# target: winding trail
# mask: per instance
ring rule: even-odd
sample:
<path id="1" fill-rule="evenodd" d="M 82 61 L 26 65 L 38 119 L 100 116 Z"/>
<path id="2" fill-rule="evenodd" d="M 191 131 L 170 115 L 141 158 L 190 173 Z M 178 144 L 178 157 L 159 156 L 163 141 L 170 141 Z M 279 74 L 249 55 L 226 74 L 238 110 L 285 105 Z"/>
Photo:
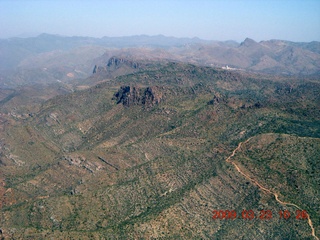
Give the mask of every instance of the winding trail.
<path id="1" fill-rule="evenodd" d="M 4 200 L 3 199 L 4 196 L 6 191 L 5 186 L 5 182 L 3 178 L 0 178 L 0 210 L 1 210 L 3 203 Z"/>
<path id="2" fill-rule="evenodd" d="M 226 162 L 233 164 L 237 171 L 246 178 L 248 179 L 256 185 L 262 190 L 270 194 L 274 195 L 276 201 L 283 205 L 288 205 L 293 206 L 299 209 L 300 210 L 302 210 L 302 208 L 297 205 L 293 203 L 285 202 L 280 200 L 278 194 L 263 186 L 254 179 L 248 175 L 243 172 L 236 163 L 231 160 L 231 159 L 241 147 L 243 143 L 244 144 L 246 144 L 248 142 L 253 138 L 251 137 L 245 141 L 238 144 L 237 148 L 234 149 L 232 153 L 226 160 Z M 308 213 L 307 215 L 308 219 L 308 223 L 311 229 L 311 233 L 314 238 L 318 240 L 320 239 L 315 235 L 315 229 L 314 229 L 312 221 Z"/>

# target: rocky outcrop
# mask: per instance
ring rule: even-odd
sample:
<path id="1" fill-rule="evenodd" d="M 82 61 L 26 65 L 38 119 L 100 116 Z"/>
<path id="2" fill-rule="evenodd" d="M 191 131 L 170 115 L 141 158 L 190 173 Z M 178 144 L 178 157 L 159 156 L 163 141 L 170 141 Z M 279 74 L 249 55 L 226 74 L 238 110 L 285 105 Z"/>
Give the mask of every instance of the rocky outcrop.
<path id="1" fill-rule="evenodd" d="M 214 105 L 218 104 L 222 102 L 225 102 L 224 98 L 218 94 L 219 95 L 214 95 L 212 100 L 208 101 L 207 104 L 208 105 Z"/>
<path id="2" fill-rule="evenodd" d="M 257 108 L 261 108 L 264 106 L 259 102 L 259 101 L 252 104 L 244 104 L 239 108 L 243 109 L 250 108 L 248 109 Z"/>
<path id="3" fill-rule="evenodd" d="M 107 65 L 107 67 L 120 67 L 122 65 L 126 65 L 134 69 L 138 69 L 140 66 L 141 65 L 137 62 L 127 59 L 119 57 L 111 57 L 108 62 Z"/>
<path id="4" fill-rule="evenodd" d="M 95 65 L 93 70 L 92 72 L 95 77 L 99 76 L 112 78 L 117 76 L 124 75 L 139 71 L 142 68 L 146 66 L 144 64 L 129 58 L 121 57 L 115 57 L 115 56 L 110 58 L 106 64 L 102 66 L 96 65 Z"/>
<path id="5" fill-rule="evenodd" d="M 128 107 L 132 105 L 142 105 L 148 107 L 158 104 L 164 99 L 164 87 L 157 86 L 153 86 L 144 88 L 142 88 L 135 86 L 122 86 L 119 91 L 115 93 L 113 99 L 117 101 L 117 104 L 121 103 L 125 106 Z"/>

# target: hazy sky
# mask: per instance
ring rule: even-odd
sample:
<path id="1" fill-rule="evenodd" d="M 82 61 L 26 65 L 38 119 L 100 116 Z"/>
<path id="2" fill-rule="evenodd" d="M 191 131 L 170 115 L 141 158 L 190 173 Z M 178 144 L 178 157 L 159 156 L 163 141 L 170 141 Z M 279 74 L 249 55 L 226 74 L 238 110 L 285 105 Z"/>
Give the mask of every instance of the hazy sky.
<path id="1" fill-rule="evenodd" d="M 94 37 L 111 36 L 125 36 L 145 34 L 150 35 L 162 34 L 167 36 L 184 37 L 196 37 L 213 40 L 230 40 L 243 41 L 247 36 L 257 41 L 273 39 L 279 39 L 297 41 L 310 41 L 315 40 L 320 41 L 320 0 L 110 0 L 25 0 L 0 0 L 0 38 L 4 38 L 28 34 L 50 33 L 71 36 L 90 36 Z"/>

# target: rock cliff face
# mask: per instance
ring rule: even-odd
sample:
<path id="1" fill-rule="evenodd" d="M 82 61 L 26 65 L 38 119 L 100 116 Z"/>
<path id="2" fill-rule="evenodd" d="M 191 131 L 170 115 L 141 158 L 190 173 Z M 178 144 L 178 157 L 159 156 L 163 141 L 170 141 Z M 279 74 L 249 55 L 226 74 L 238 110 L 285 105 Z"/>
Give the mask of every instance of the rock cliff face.
<path id="1" fill-rule="evenodd" d="M 142 105 L 148 107 L 158 104 L 164 99 L 164 87 L 154 86 L 143 88 L 142 88 L 135 86 L 122 86 L 119 91 L 115 93 L 113 99 L 117 101 L 117 104 L 121 103 L 125 106 L 128 107 L 132 105 Z"/>
<path id="2" fill-rule="evenodd" d="M 105 66 L 99 66 L 95 65 L 93 70 L 93 74 L 103 72 L 108 72 L 108 71 L 117 69 L 123 67 L 128 67 L 134 69 L 139 69 L 141 66 L 141 64 L 135 61 L 124 58 L 114 56 L 110 58 Z"/>
<path id="3" fill-rule="evenodd" d="M 144 64 L 132 59 L 130 59 L 123 57 L 116 57 L 114 56 L 109 59 L 106 64 L 102 66 L 96 65 L 95 65 L 92 73 L 95 78 L 102 79 L 107 78 L 111 78 L 132 73 L 139 71 L 145 66 Z"/>
<path id="4" fill-rule="evenodd" d="M 124 64 L 125 65 L 126 65 L 132 68 L 136 69 L 140 67 L 140 64 L 134 61 L 127 59 L 119 57 L 111 57 L 108 62 L 107 65 L 107 67 L 118 67 Z"/>

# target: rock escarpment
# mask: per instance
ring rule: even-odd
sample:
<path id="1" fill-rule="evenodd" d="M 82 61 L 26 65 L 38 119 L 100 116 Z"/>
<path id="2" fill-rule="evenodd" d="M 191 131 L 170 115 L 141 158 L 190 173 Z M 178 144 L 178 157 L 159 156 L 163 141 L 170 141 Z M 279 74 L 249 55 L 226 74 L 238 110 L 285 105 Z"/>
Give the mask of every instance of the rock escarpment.
<path id="1" fill-rule="evenodd" d="M 111 57 L 108 62 L 107 65 L 107 67 L 118 67 L 124 64 L 125 65 L 126 65 L 132 68 L 136 69 L 140 67 L 140 63 L 139 63 L 135 61 L 119 57 Z"/>
<path id="2" fill-rule="evenodd" d="M 93 70 L 93 74 L 100 73 L 104 73 L 117 70 L 118 69 L 122 68 L 126 68 L 134 70 L 138 70 L 142 65 L 142 64 L 136 61 L 128 59 L 121 57 L 115 57 L 115 56 L 110 58 L 105 66 L 99 66 L 95 65 Z"/>
<path id="3" fill-rule="evenodd" d="M 142 105 L 148 107 L 150 107 L 160 103 L 164 98 L 165 93 L 164 92 L 164 87 L 156 86 L 152 86 L 144 88 L 135 86 L 122 86 L 119 90 L 119 91 L 115 93 L 113 99 L 117 101 L 117 104 L 123 103 L 122 104 L 127 107 L 134 105 Z"/>

